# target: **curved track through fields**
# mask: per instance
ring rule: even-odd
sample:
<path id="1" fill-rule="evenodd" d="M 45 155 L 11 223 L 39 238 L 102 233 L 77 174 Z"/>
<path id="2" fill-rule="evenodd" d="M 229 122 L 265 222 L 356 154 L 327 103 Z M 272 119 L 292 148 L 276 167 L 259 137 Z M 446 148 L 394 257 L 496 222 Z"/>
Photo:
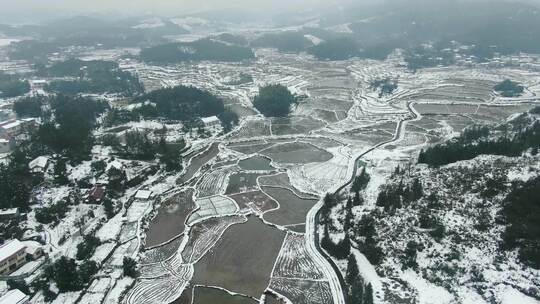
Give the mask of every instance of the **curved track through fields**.
<path id="1" fill-rule="evenodd" d="M 354 304 L 352 303 L 346 303 L 346 286 L 345 281 L 338 267 L 332 259 L 320 246 L 319 234 L 318 231 L 320 210 L 323 204 L 323 197 L 310 211 L 307 216 L 306 227 L 306 239 L 308 248 L 313 252 L 317 261 L 323 265 L 330 265 L 333 271 L 327 267 L 323 267 L 324 271 L 328 278 L 334 299 L 334 304 Z M 398 141 L 402 139 L 408 122 L 418 120 L 422 117 L 413 106 L 414 102 L 409 102 L 406 107 L 412 116 L 399 121 L 396 130 L 394 137 L 390 140 L 382 142 L 357 155 L 354 161 L 353 173 L 348 181 L 334 191 L 335 195 L 339 193 L 353 182 L 357 174 L 358 164 L 362 157 L 378 148 Z"/>

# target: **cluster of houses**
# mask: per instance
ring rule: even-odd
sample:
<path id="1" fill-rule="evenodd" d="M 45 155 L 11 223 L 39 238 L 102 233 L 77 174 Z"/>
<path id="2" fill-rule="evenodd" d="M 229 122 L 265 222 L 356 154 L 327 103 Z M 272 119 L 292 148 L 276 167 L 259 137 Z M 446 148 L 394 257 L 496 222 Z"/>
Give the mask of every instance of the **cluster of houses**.
<path id="1" fill-rule="evenodd" d="M 32 118 L 27 118 L 25 119 L 12 119 L 0 122 L 0 154 L 5 153 L 9 153 L 19 139 L 26 134 L 26 130 L 36 127 L 36 119 Z"/>
<path id="2" fill-rule="evenodd" d="M 45 253 L 39 243 L 32 241 L 26 241 L 22 242 L 16 239 L 6 241 L 3 245 L 0 245 L 0 276 L 4 280 L 12 278 L 21 278 L 31 273 L 32 269 L 23 272 L 19 274 L 16 270 L 22 270 L 23 266 L 42 257 Z M 29 303 L 30 297 L 17 289 L 10 290 L 0 297 L 0 304 L 24 304 Z"/>

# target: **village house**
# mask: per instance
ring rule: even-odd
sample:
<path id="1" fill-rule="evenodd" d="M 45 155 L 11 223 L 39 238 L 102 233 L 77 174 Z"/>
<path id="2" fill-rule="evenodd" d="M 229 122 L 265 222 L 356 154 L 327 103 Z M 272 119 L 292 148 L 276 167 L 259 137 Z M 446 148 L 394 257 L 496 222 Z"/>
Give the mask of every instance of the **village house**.
<path id="1" fill-rule="evenodd" d="M 10 290 L 0 298 L 0 304 L 25 304 L 30 303 L 30 299 L 29 296 L 17 289 L 13 289 L 11 290 Z"/>
<path id="2" fill-rule="evenodd" d="M 0 275 L 7 275 L 9 274 L 26 263 L 26 247 L 23 243 L 18 240 L 14 239 L 15 240 L 6 241 L 0 248 Z"/>
<path id="3" fill-rule="evenodd" d="M 212 117 L 207 117 L 201 118 L 202 121 L 206 129 L 207 128 L 216 128 L 222 125 L 218 117 L 214 116 L 210 116 Z"/>
<path id="4" fill-rule="evenodd" d="M 95 185 L 88 193 L 86 198 L 85 201 L 87 203 L 94 204 L 98 204 L 102 202 L 105 196 L 106 190 L 104 186 L 100 185 Z"/>
<path id="5" fill-rule="evenodd" d="M 10 140 L 9 140 L 5 138 L 0 138 L 0 153 L 9 153 L 11 150 L 12 145 Z"/>
<path id="6" fill-rule="evenodd" d="M 20 214 L 18 208 L 11 208 L 7 209 L 0 209 L 0 221 L 7 221 L 9 220 L 18 218 Z"/>
<path id="7" fill-rule="evenodd" d="M 48 157 L 44 156 L 40 156 L 30 162 L 29 165 L 30 171 L 33 173 L 45 173 L 47 170 L 50 162 Z"/>
<path id="8" fill-rule="evenodd" d="M 151 198 L 153 193 L 151 192 L 153 191 L 145 190 L 138 190 L 135 195 L 135 199 L 142 200 L 147 200 Z"/>

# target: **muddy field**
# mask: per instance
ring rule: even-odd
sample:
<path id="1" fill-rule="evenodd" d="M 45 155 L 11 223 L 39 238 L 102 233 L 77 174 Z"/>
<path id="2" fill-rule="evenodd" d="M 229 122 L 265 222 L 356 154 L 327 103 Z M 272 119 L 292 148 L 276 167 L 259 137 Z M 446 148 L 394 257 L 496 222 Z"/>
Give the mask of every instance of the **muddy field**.
<path id="1" fill-rule="evenodd" d="M 266 171 L 268 170 L 272 170 L 275 168 L 270 165 L 271 161 L 269 158 L 261 156 L 253 156 L 253 157 L 241 160 L 238 163 L 238 165 L 241 169 L 246 170 L 256 170 L 254 171 L 262 170 Z"/>
<path id="2" fill-rule="evenodd" d="M 304 164 L 314 162 L 322 162 L 330 160 L 333 156 L 326 151 L 316 147 L 311 144 L 300 142 L 294 142 L 290 143 L 279 144 L 259 152 L 271 158 L 278 163 L 291 163 Z"/>
<path id="3" fill-rule="evenodd" d="M 318 201 L 314 199 L 308 199 L 302 198 L 296 195 L 289 189 L 270 187 L 263 187 L 263 191 L 280 203 L 280 209 L 270 211 L 264 214 L 264 219 L 272 223 L 280 225 L 287 225 L 303 223 L 305 222 L 307 213 Z"/>
<path id="4" fill-rule="evenodd" d="M 229 228 L 211 251 L 195 264 L 195 273 L 192 283 L 211 286 L 219 286 L 231 291 L 258 298 L 260 297 L 268 285 L 272 269 L 279 252 L 285 236 L 284 232 L 266 225 L 258 217 L 251 216 L 246 223 L 235 225 Z"/>
<path id="5" fill-rule="evenodd" d="M 209 149 L 200 154 L 193 157 L 190 162 L 183 176 L 179 179 L 178 184 L 182 184 L 190 180 L 199 170 L 204 165 L 219 154 L 219 144 L 214 142 L 209 148 Z"/>
<path id="6" fill-rule="evenodd" d="M 185 228 L 185 222 L 188 216 L 196 207 L 192 198 L 193 194 L 193 189 L 188 189 L 187 191 L 181 192 L 164 202 L 158 210 L 157 216 L 151 221 L 149 228 L 146 234 L 146 247 L 152 247 L 168 241 L 182 233 Z"/>

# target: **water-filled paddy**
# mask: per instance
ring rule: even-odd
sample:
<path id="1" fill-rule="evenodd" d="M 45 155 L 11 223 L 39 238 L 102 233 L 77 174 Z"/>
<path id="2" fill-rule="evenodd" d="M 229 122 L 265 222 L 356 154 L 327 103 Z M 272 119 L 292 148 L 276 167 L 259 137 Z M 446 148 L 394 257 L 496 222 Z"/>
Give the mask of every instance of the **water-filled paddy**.
<path id="1" fill-rule="evenodd" d="M 275 168 L 270 165 L 271 161 L 269 158 L 261 156 L 254 156 L 240 161 L 239 160 L 238 165 L 239 167 L 244 170 L 272 170 Z"/>
<path id="2" fill-rule="evenodd" d="M 264 214 L 264 219 L 272 223 L 280 225 L 287 225 L 303 223 L 306 221 L 306 216 L 310 209 L 317 203 L 317 199 L 312 199 L 302 198 L 296 195 L 289 189 L 270 187 L 262 187 L 264 192 L 280 203 L 280 209 L 270 211 Z"/>
<path id="3" fill-rule="evenodd" d="M 302 142 L 293 142 L 289 143 L 279 144 L 264 150 L 260 153 L 272 158 L 275 162 L 282 163 L 297 163 L 302 164 L 316 162 L 324 162 L 329 160 L 332 158 L 332 154 L 326 151 L 316 147 L 314 145 Z"/>
<path id="4" fill-rule="evenodd" d="M 207 253 L 196 265 L 192 283 L 210 286 L 219 286 L 231 291 L 259 298 L 268 285 L 274 263 L 278 255 L 285 236 L 284 232 L 263 223 L 259 218 L 251 216 L 246 223 L 235 225 L 226 230 L 211 252 Z"/>
<path id="5" fill-rule="evenodd" d="M 180 234 L 184 231 L 185 227 L 184 223 L 188 215 L 195 207 L 192 197 L 194 191 L 190 189 L 189 190 L 176 194 L 176 195 L 164 202 L 158 210 L 157 216 L 151 221 L 149 228 L 146 234 L 146 247 L 151 247 L 166 242 Z"/>

